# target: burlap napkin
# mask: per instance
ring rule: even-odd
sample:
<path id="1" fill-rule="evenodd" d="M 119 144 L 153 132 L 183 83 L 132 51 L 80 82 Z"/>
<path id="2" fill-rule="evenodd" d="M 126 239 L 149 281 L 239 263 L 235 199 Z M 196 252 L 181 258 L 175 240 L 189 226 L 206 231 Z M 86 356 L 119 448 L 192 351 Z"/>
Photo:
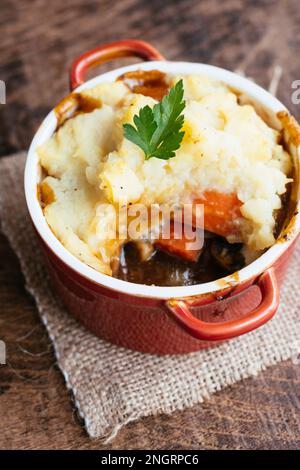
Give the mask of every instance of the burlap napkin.
<path id="1" fill-rule="evenodd" d="M 78 409 L 85 422 L 88 434 L 92 437 L 114 437 L 120 428 L 128 422 L 150 414 L 169 413 L 200 403 L 211 394 L 239 380 L 256 374 L 267 367 L 289 358 L 296 357 L 300 352 L 300 296 L 299 289 L 300 269 L 300 246 L 293 257 L 286 282 L 281 294 L 281 307 L 274 319 L 258 330 L 211 350 L 177 356 L 163 356 L 147 355 L 119 348 L 97 338 L 88 332 L 69 315 L 50 291 L 47 276 L 36 239 L 29 221 L 23 193 L 23 175 L 25 154 L 23 153 L 0 160 L 0 212 L 2 229 L 19 257 L 26 282 L 27 289 L 34 297 L 42 319 L 53 342 L 58 362 L 68 387 L 73 392 Z"/>

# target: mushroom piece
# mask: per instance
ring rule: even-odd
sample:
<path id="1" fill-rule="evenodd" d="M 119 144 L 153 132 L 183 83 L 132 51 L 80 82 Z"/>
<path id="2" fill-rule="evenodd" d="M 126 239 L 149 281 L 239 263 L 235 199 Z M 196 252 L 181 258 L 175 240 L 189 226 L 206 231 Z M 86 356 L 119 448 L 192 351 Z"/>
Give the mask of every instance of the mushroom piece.
<path id="1" fill-rule="evenodd" d="M 152 257 L 155 252 L 155 249 L 152 243 L 148 241 L 137 240 L 133 242 L 138 253 L 140 261 L 143 262 L 147 261 Z"/>
<path id="2" fill-rule="evenodd" d="M 245 260 L 241 250 L 244 244 L 240 243 L 235 243 L 231 244 L 224 238 L 219 237 L 215 237 L 210 244 L 210 252 L 215 261 L 223 268 L 231 273 L 240 269 L 245 265 Z"/>
<path id="3" fill-rule="evenodd" d="M 126 254 L 125 252 L 127 244 L 126 243 L 120 246 L 118 254 L 113 258 L 111 264 L 112 274 L 114 277 L 118 277 L 122 275 L 123 277 L 128 275 L 128 268 Z M 146 262 L 152 257 L 156 250 L 150 241 L 135 240 L 137 241 L 132 241 L 128 242 L 133 249 L 136 254 L 137 260 L 141 262 Z"/>

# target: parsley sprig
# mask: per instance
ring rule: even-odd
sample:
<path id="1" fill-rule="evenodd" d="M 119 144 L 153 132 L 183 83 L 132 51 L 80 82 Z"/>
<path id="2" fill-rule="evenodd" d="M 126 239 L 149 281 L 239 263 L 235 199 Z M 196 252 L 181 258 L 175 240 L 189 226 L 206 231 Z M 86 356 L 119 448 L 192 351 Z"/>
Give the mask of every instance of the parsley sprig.
<path id="1" fill-rule="evenodd" d="M 140 109 L 139 114 L 134 116 L 133 120 L 136 127 L 130 124 L 123 125 L 125 137 L 137 145 L 144 151 L 146 160 L 152 157 L 166 160 L 175 156 L 175 151 L 179 148 L 185 133 L 181 130 L 184 122 L 184 116 L 182 113 L 185 107 L 185 102 L 183 99 L 183 81 L 179 80 L 176 84 L 164 98 L 151 109 L 148 105 Z"/>

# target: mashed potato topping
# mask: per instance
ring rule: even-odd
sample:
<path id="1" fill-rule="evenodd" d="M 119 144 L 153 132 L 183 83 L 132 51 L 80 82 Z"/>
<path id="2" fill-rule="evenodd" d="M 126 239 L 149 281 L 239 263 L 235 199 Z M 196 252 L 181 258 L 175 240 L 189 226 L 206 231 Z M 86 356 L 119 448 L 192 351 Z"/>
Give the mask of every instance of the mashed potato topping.
<path id="1" fill-rule="evenodd" d="M 155 204 L 183 204 L 201 196 L 206 190 L 237 195 L 241 205 L 238 232 L 227 237 L 229 242 L 240 242 L 257 254 L 274 243 L 275 215 L 277 210 L 281 208 L 281 197 L 285 192 L 292 166 L 290 156 L 279 143 L 280 134 L 265 123 L 251 105 L 240 105 L 237 96 L 225 85 L 201 75 L 183 76 L 186 105 L 184 112 L 184 139 L 174 158 L 167 160 L 152 158 L 146 161 L 142 150 L 123 136 L 123 124 L 132 122 L 139 109 L 147 104 L 152 107 L 157 101 L 150 97 L 134 93 L 121 81 L 101 84 L 82 92 L 84 96 L 99 100 L 99 107 L 88 113 L 79 113 L 65 122 L 49 140 L 38 149 L 41 165 L 46 174 L 40 186 L 46 219 L 53 232 L 67 249 L 85 263 L 99 271 L 111 275 L 111 264 L 123 242 L 112 236 L 113 206 L 129 207 L 130 203 Z M 177 82 L 180 77 L 167 77 L 171 85 Z"/>

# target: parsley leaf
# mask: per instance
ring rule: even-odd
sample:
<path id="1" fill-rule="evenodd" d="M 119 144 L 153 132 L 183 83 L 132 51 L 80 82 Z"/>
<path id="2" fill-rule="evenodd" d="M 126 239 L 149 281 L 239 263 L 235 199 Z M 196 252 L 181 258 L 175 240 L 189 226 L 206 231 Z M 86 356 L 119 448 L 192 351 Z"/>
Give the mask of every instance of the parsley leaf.
<path id="1" fill-rule="evenodd" d="M 185 131 L 181 131 L 184 121 L 184 116 L 182 113 L 185 107 L 185 102 L 183 99 L 183 81 L 179 80 L 176 84 L 164 98 L 151 109 L 148 105 L 140 109 L 139 114 L 134 116 L 133 120 L 136 127 L 130 124 L 123 124 L 125 138 L 136 144 L 144 151 L 146 160 L 152 157 L 154 157 L 166 160 L 175 156 L 175 151 L 180 147 Z"/>

